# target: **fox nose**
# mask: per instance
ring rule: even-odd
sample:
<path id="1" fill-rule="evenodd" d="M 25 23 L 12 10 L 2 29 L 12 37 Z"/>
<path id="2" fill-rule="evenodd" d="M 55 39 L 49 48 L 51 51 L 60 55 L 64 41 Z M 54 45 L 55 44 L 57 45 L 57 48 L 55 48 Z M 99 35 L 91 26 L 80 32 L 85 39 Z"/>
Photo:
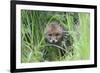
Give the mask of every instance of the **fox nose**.
<path id="1" fill-rule="evenodd" d="M 56 43 L 58 41 L 55 39 L 49 41 L 52 43 Z"/>
<path id="2" fill-rule="evenodd" d="M 55 43 L 55 40 L 52 40 L 53 43 Z"/>

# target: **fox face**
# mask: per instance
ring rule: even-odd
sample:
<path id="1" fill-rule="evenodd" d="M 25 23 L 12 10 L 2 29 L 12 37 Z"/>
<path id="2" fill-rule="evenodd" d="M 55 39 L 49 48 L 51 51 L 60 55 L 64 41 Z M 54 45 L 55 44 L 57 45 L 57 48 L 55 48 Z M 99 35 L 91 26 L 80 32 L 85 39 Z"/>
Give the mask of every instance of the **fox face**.
<path id="1" fill-rule="evenodd" d="M 56 22 L 52 22 L 49 26 L 48 24 L 47 30 L 46 28 L 45 39 L 50 43 L 57 43 L 61 41 L 63 37 L 64 32 L 63 34 L 64 29 Z"/>

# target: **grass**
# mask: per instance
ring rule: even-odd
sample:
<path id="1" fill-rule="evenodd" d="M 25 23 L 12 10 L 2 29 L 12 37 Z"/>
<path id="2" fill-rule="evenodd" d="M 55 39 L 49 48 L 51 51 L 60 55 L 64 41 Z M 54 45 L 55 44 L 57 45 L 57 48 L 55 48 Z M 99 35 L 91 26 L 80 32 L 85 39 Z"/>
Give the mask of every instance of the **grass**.
<path id="1" fill-rule="evenodd" d="M 89 13 L 85 13 L 65 12 L 56 12 L 50 11 L 52 12 L 44 11 L 39 11 L 25 10 L 21 10 L 21 62 L 24 63 L 36 62 L 47 61 L 59 61 L 76 60 L 84 60 L 89 59 L 90 55 L 90 28 L 89 23 L 90 18 Z M 61 54 L 57 48 L 51 47 L 54 46 L 55 46 L 61 49 L 63 48 L 61 46 L 51 45 L 46 43 L 44 39 L 44 34 L 46 26 L 48 26 L 51 21 L 55 21 L 55 20 L 60 22 L 68 31 L 73 38 L 74 42 L 73 45 L 74 55 L 68 54 L 69 55 L 65 54 L 62 58 Z M 66 45 L 65 46 L 66 48 Z M 60 54 L 57 54 L 58 53 Z"/>

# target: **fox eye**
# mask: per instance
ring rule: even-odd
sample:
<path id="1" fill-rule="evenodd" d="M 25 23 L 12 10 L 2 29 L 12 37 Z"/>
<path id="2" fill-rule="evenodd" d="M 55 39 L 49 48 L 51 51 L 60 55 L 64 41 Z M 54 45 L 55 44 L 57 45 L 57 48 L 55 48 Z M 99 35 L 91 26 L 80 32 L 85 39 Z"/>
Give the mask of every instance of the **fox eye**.
<path id="1" fill-rule="evenodd" d="M 58 36 L 61 34 L 57 33 L 54 35 Z"/>
<path id="2" fill-rule="evenodd" d="M 47 34 L 50 36 L 52 36 L 52 34 Z"/>

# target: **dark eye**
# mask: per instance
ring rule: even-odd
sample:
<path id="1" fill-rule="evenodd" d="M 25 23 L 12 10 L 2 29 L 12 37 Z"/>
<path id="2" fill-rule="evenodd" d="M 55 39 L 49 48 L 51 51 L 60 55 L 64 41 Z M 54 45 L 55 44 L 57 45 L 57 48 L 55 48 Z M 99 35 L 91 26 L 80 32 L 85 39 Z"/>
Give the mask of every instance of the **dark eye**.
<path id="1" fill-rule="evenodd" d="M 52 34 L 47 34 L 50 36 L 52 36 Z"/>
<path id="2" fill-rule="evenodd" d="M 54 35 L 58 36 L 61 34 L 57 33 Z"/>

